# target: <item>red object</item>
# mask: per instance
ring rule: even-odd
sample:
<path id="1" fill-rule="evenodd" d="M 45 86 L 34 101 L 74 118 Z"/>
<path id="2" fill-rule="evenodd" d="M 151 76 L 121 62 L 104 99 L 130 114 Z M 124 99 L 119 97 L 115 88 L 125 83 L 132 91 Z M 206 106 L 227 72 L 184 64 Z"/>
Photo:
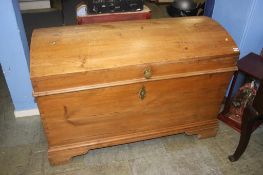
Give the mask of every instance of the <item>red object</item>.
<path id="1" fill-rule="evenodd" d="M 135 12 L 130 12 L 112 13 L 99 14 L 93 15 L 89 15 L 82 17 L 77 17 L 77 24 L 81 25 L 84 24 L 100 23 L 107 22 L 123 21 L 132 20 L 137 20 L 150 19 L 151 17 L 151 13 L 150 9 L 146 6 L 144 6 L 144 10 Z"/>
<path id="2" fill-rule="evenodd" d="M 245 107 L 252 104 L 257 91 L 256 87 L 255 86 L 257 85 L 253 85 L 251 81 L 251 83 L 247 83 L 241 87 L 237 93 L 232 99 L 232 103 L 227 114 L 224 115 L 239 123 L 240 125 L 241 123 L 241 121 Z"/>
<path id="3" fill-rule="evenodd" d="M 229 112 L 231 104 L 231 99 L 233 91 L 237 77 L 238 73 L 241 72 L 248 76 L 252 77 L 258 80 L 262 83 L 263 83 L 263 68 L 262 70 L 263 64 L 263 57 L 260 56 L 253 53 L 251 53 L 239 60 L 237 64 L 238 69 L 239 70 L 234 73 L 234 75 L 231 86 L 230 87 L 229 93 L 226 100 L 224 110 L 219 114 L 218 119 L 222 121 L 231 127 L 239 132 L 241 131 L 241 122 L 240 124 L 241 119 L 233 118 L 227 116 L 228 111 Z M 259 121 L 254 126 L 253 130 L 254 130 L 263 122 Z M 258 94 L 256 95 L 260 95 L 262 94 Z"/>

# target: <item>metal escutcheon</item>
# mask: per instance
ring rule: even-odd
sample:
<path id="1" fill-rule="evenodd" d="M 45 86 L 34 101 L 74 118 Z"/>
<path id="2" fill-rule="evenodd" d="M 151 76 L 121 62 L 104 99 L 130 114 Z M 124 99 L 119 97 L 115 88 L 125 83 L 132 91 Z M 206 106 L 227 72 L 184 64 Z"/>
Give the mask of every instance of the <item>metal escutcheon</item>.
<path id="1" fill-rule="evenodd" d="M 146 79 L 150 79 L 152 76 L 152 71 L 150 67 L 147 67 L 144 71 L 144 76 Z"/>
<path id="2" fill-rule="evenodd" d="M 145 97 L 146 95 L 146 90 L 144 86 L 143 85 L 139 92 L 139 97 L 142 101 Z"/>

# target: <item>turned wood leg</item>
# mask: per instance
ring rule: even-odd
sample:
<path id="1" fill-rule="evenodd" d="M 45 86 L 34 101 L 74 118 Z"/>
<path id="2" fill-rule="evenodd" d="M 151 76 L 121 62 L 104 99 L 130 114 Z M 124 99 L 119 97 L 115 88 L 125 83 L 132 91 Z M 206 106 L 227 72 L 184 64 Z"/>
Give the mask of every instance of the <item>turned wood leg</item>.
<path id="1" fill-rule="evenodd" d="M 256 116 L 254 112 L 251 108 L 246 108 L 244 112 L 244 114 L 242 118 L 241 129 L 241 133 L 239 143 L 234 154 L 229 156 L 229 160 L 232 162 L 236 161 L 239 159 L 246 149 L 247 146 L 249 142 L 250 137 L 253 131 L 253 127 L 256 121 Z"/>

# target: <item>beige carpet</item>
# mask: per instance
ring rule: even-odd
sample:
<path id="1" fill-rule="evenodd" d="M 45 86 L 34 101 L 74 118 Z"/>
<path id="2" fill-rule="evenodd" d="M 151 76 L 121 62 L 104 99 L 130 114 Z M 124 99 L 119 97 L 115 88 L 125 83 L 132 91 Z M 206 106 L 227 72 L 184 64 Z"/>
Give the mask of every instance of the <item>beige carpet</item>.
<path id="1" fill-rule="evenodd" d="M 145 141 L 93 150 L 82 156 L 75 157 L 71 162 L 65 165 L 50 167 L 47 157 L 47 143 L 39 116 L 28 117 L 24 118 L 14 118 L 13 111 L 13 106 L 2 73 L 0 75 L 0 175 L 30 175 L 57 174 L 80 175 L 177 175 L 232 174 L 242 174 L 246 175 L 251 174 L 263 174 L 263 127 L 259 128 L 253 135 L 246 151 L 238 162 L 232 163 L 226 157 L 234 151 L 239 139 L 239 134 L 235 131 L 224 124 L 220 122 L 220 128 L 217 136 L 213 138 L 199 140 L 194 136 L 188 136 L 181 134 Z"/>

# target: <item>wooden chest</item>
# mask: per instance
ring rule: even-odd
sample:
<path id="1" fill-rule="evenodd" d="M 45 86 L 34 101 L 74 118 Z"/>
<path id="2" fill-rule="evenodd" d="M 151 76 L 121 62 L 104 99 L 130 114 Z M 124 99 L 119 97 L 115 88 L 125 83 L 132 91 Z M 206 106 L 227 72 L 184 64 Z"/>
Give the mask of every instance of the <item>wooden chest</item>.
<path id="1" fill-rule="evenodd" d="M 31 76 L 34 92 L 37 101 L 49 146 L 48 152 L 50 163 L 55 164 L 67 162 L 71 157 L 85 153 L 91 149 L 126 143 L 179 133 L 198 134 L 200 138 L 215 136 L 218 128 L 217 114 L 233 72 L 236 68 L 236 63 L 239 53 L 236 45 L 226 31 L 218 24 L 209 18 L 205 17 L 191 17 L 187 18 L 132 21 L 76 26 L 48 28 L 35 30 L 32 37 L 30 66 Z"/>

